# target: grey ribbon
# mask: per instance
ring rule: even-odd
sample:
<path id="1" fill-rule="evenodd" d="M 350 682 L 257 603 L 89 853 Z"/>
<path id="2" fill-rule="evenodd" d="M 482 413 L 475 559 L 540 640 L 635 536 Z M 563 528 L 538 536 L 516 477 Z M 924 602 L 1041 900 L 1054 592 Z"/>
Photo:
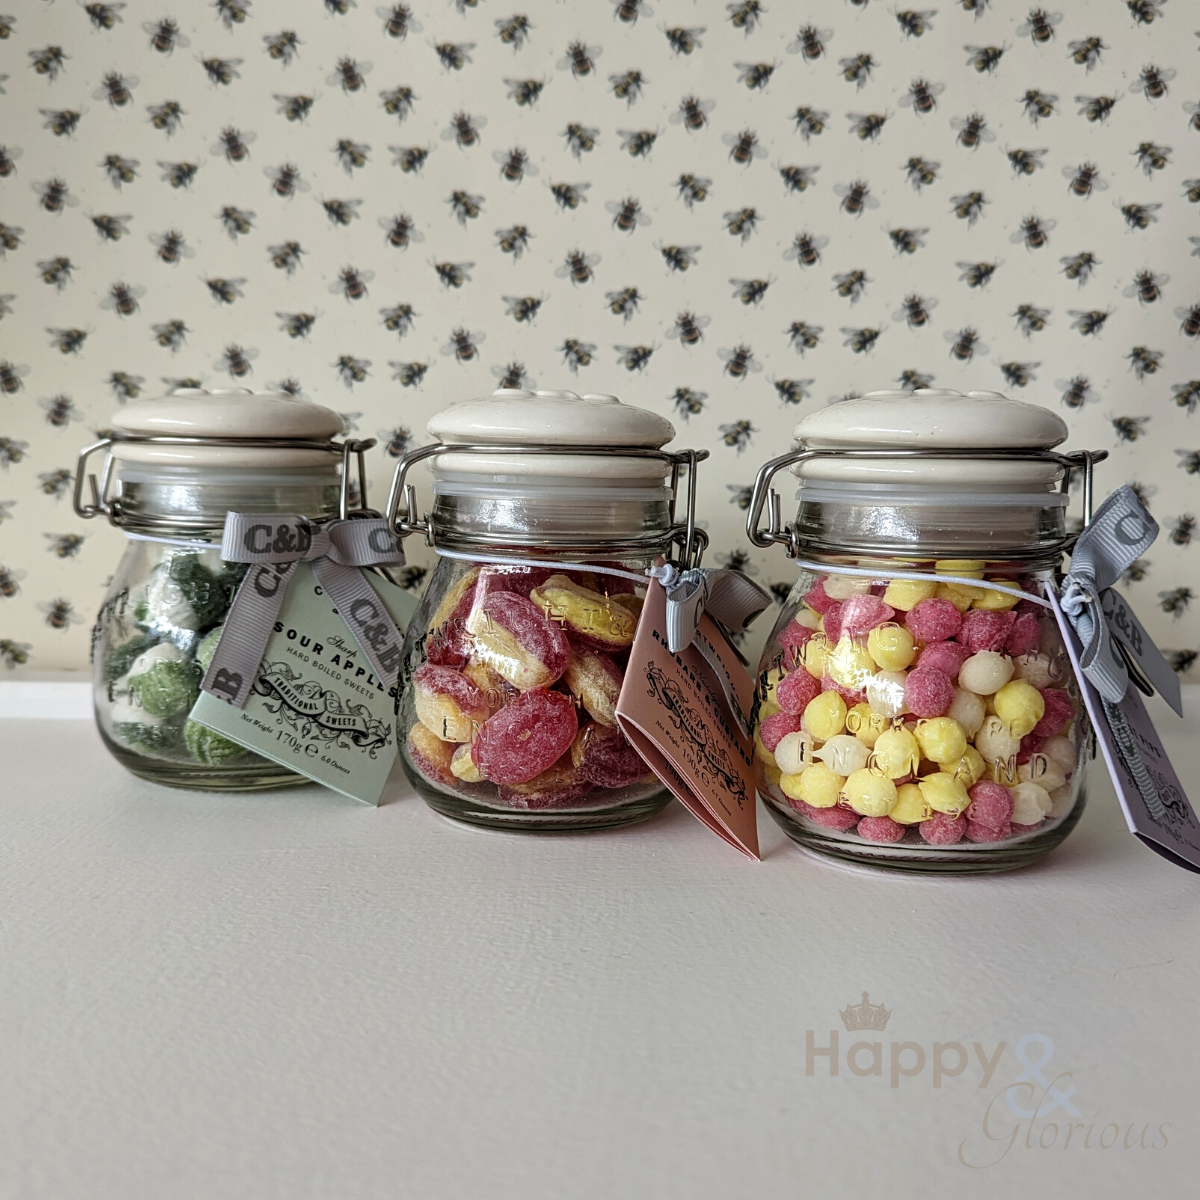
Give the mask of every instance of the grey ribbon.
<path id="1" fill-rule="evenodd" d="M 206 691 L 239 708 L 243 707 L 252 687 L 269 638 L 298 562 L 310 562 L 316 579 L 341 616 L 380 682 L 393 678 L 400 668 L 403 637 L 359 568 L 373 566 L 401 566 L 406 561 L 399 543 L 382 518 L 335 520 L 319 525 L 292 514 L 250 514 L 229 512 L 226 519 L 221 551 L 222 560 L 251 564 L 230 609 L 221 636 L 201 686 Z"/>
<path id="2" fill-rule="evenodd" d="M 721 662 L 718 652 L 699 631 L 700 618 L 706 612 L 723 628 L 735 632 L 743 630 L 770 604 L 770 595 L 743 574 L 727 569 L 694 568 L 681 572 L 669 563 L 649 569 L 648 574 L 660 582 L 666 594 L 666 631 L 668 648 L 674 655 L 694 645 L 713 671 L 720 683 L 731 712 L 747 737 L 752 736 L 752 725 Z"/>

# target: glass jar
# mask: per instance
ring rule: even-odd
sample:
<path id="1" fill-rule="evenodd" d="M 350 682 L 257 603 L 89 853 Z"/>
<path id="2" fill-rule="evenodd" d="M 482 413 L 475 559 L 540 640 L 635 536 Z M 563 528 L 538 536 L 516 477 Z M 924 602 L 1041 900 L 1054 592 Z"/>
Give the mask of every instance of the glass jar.
<path id="1" fill-rule="evenodd" d="M 428 805 L 445 816 L 482 826 L 545 832 L 606 828 L 646 818 L 665 806 L 670 797 L 616 725 L 615 708 L 642 604 L 646 568 L 675 548 L 684 562 L 697 562 L 707 538 L 694 525 L 695 466 L 705 452 L 662 450 L 676 431 L 666 419 L 608 396 L 504 389 L 487 398 L 453 405 L 431 419 L 428 428 L 436 443 L 404 456 L 397 468 L 388 509 L 393 529 L 400 538 L 419 531 L 441 558 L 409 628 L 398 692 L 398 730 L 403 768 Z M 434 477 L 434 508 L 421 519 L 408 473 L 422 459 L 430 459 Z M 689 474 L 686 519 L 676 522 L 676 500 L 682 472 Z"/>
<path id="2" fill-rule="evenodd" d="M 188 717 L 246 564 L 222 562 L 220 546 L 227 511 L 302 514 L 317 522 L 347 513 L 349 482 L 346 459 L 358 455 L 360 494 L 364 486 L 362 453 L 372 442 L 332 442 L 344 425 L 337 412 L 278 393 L 187 389 L 125 407 L 113 418 L 111 435 L 81 451 L 76 474 L 74 509 L 83 519 L 102 515 L 124 531 L 128 544 L 111 580 L 92 634 L 94 707 L 101 738 L 114 757 L 135 775 L 166 785 L 207 790 L 246 791 L 305 783 L 307 779 L 247 750 Z M 99 482 L 90 474 L 91 503 L 83 502 L 87 458 L 102 448 L 107 453 Z"/>
<path id="3" fill-rule="evenodd" d="M 1066 423 L 1048 410 L 991 392 L 879 392 L 811 414 L 793 432 L 801 448 L 764 465 L 756 482 L 746 527 L 755 545 L 784 544 L 801 569 L 762 655 L 755 700 L 755 759 L 759 792 L 773 818 L 804 848 L 845 861 L 924 872 L 995 872 L 1025 865 L 1057 846 L 1079 820 L 1085 799 L 1085 764 L 1092 752 L 1091 729 L 1058 627 L 1043 598 L 1072 543 L 1065 517 L 1072 474 L 1084 477 L 1086 514 L 1090 517 L 1092 465 L 1105 451 L 1067 455 L 1052 451 L 1067 435 Z M 783 527 L 771 477 L 788 466 L 801 480 L 796 521 Z M 769 529 L 758 527 L 764 505 L 769 505 Z"/>

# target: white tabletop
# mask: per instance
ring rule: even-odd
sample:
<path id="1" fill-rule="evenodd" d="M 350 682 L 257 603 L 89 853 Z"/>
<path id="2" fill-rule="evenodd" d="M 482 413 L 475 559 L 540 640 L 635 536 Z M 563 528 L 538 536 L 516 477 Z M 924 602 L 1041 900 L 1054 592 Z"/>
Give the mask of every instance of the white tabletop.
<path id="1" fill-rule="evenodd" d="M 1196 1194 L 1200 880 L 1158 858 L 1126 832 L 1108 781 L 1094 764 L 1092 797 L 1078 830 L 1044 864 L 1010 875 L 944 881 L 883 875 L 829 865 L 801 853 L 763 814 L 764 861 L 756 866 L 717 840 L 677 805 L 640 827 L 589 836 L 534 837 L 473 831 L 436 817 L 400 783 L 378 812 L 318 788 L 228 797 L 155 788 L 124 773 L 83 720 L 0 719 L 0 1197 L 102 1200 L 464 1198 L 512 1200 L 986 1196 L 1191 1196 Z M 1022 1121 L 1008 1109 L 1003 1089 L 1024 1073 L 1016 1043 L 1043 1034 L 1023 1051 L 1075 1106 Z M 1200 763 L 1200 695 L 1188 694 L 1189 721 L 1163 715 L 1159 727 L 1185 781 Z M 838 1014 L 866 991 L 892 1012 L 884 1033 L 847 1032 Z M 923 1071 L 891 1085 L 891 1043 L 916 1042 L 927 1058 Z M 881 1042 L 882 1076 L 851 1074 L 845 1057 L 854 1041 Z M 961 1042 L 971 1061 L 933 1087 L 935 1043 Z M 839 1073 L 821 1056 L 806 1076 L 806 1030 L 819 1050 L 839 1031 Z M 984 1088 L 974 1043 L 1001 1058 Z"/>

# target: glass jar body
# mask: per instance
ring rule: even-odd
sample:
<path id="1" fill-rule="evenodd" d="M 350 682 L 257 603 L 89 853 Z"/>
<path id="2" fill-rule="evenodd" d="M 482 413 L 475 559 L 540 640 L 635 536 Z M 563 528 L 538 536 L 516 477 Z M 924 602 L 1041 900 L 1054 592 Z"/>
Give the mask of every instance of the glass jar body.
<path id="1" fill-rule="evenodd" d="M 537 567 L 442 557 L 407 634 L 399 695 L 398 732 L 404 770 L 427 803 L 442 815 L 477 825 L 537 832 L 565 832 L 619 826 L 654 815 L 670 797 L 616 726 L 615 708 L 645 589 L 626 578 L 593 570 L 595 564 L 641 575 L 654 554 L 612 556 L 578 549 L 570 552 L 541 550 L 530 556 L 562 565 Z"/>
<path id="2" fill-rule="evenodd" d="M 1085 764 L 1091 749 L 1091 730 L 1058 628 L 1048 608 L 987 586 L 993 581 L 1040 597 L 1040 580 L 1051 576 L 1045 560 L 925 560 L 829 556 L 802 568 L 762 655 L 756 695 L 755 746 L 758 788 L 772 817 L 803 847 L 841 860 L 915 871 L 961 873 L 1007 870 L 1027 864 L 1056 847 L 1077 823 L 1085 800 Z M 897 579 L 908 573 L 959 577 L 960 583 Z"/>

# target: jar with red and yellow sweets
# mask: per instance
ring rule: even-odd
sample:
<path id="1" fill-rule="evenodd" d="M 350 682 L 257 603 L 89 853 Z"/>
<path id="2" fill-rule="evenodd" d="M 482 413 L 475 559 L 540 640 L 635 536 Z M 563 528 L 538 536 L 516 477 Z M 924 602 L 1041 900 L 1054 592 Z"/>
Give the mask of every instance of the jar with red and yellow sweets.
<path id="1" fill-rule="evenodd" d="M 398 465 L 388 509 L 393 529 L 401 538 L 419 532 L 440 557 L 421 606 L 408 629 L 398 697 L 398 732 L 404 769 L 421 795 L 440 814 L 477 825 L 544 832 L 606 828 L 649 817 L 667 804 L 668 794 L 617 725 L 616 707 L 643 603 L 646 570 L 659 557 L 694 566 L 706 540 L 694 520 L 695 468 L 706 452 L 663 450 L 676 431 L 666 418 L 608 395 L 503 389 L 488 397 L 450 405 L 428 422 L 435 443 L 406 455 Z M 433 508 L 420 517 L 410 471 L 424 459 L 433 467 Z M 686 475 L 686 512 L 677 515 L 677 496 Z"/>
<path id="2" fill-rule="evenodd" d="M 804 848 L 839 859 L 905 870 L 960 873 L 1005 870 L 1029 863 L 1060 844 L 1081 817 L 1092 734 L 1059 629 L 1045 599 L 1045 584 L 1055 581 L 1073 541 L 1067 515 L 1071 477 L 1083 478 L 1085 519 L 1090 518 L 1092 465 L 1106 452 L 1057 453 L 1068 431 L 1062 419 L 1047 409 L 990 392 L 877 392 L 812 413 L 794 429 L 798 449 L 763 465 L 751 501 L 747 532 L 758 547 L 782 543 L 800 571 L 764 651 L 757 685 L 754 746 L 759 791 L 772 817 Z M 788 467 L 799 480 L 796 520 L 784 525 L 771 477 Z"/>

